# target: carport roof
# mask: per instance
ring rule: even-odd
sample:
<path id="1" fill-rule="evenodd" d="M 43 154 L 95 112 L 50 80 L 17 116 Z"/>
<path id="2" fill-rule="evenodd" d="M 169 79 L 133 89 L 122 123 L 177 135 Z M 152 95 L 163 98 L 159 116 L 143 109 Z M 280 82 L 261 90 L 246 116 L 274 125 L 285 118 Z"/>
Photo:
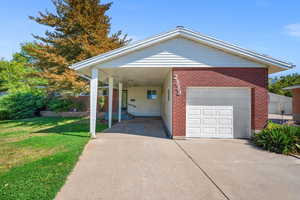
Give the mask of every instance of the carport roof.
<path id="1" fill-rule="evenodd" d="M 295 67 L 295 65 L 291 63 L 274 58 L 267 55 L 258 53 L 254 51 L 243 48 L 202 34 L 180 26 L 177 28 L 167 32 L 153 36 L 144 40 L 138 41 L 128 45 L 88 59 L 75 63 L 69 67 L 75 70 L 79 70 L 85 68 L 111 60 L 130 53 L 141 49 L 176 37 L 180 37 L 192 40 L 206 45 L 214 48 L 219 49 L 232 54 L 243 57 L 250 60 L 276 68 L 281 69 L 278 71 L 286 70 Z"/>

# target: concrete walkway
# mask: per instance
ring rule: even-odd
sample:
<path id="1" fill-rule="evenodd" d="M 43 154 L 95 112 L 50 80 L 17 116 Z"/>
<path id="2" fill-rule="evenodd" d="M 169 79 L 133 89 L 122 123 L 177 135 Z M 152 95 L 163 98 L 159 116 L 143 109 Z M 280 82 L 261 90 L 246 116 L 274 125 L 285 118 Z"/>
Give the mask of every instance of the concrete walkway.
<path id="1" fill-rule="evenodd" d="M 89 142 L 80 159 L 64 186 L 55 199 L 62 200 L 96 200 L 105 199 L 114 200 L 153 199 L 157 200 L 164 199 L 180 200 L 219 199 L 299 199 L 300 193 L 300 160 L 295 158 L 266 152 L 253 147 L 245 140 L 219 140 L 197 139 L 177 141 L 167 139 L 163 130 L 162 121 L 155 119 L 136 119 L 117 124 L 105 132 L 98 134 L 96 139 Z"/>

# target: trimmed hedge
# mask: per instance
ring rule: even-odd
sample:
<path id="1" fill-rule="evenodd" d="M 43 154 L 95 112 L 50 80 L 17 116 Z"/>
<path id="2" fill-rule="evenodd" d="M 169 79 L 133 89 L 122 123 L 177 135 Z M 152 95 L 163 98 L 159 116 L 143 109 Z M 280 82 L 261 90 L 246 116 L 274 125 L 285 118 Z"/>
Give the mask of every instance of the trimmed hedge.
<path id="1" fill-rule="evenodd" d="M 257 146 L 261 147 L 266 150 L 273 152 L 284 154 L 299 154 L 300 152 L 300 128 L 298 127 L 289 126 L 285 125 L 275 125 L 271 122 L 268 127 L 257 134 L 254 135 L 252 139 Z"/>
<path id="2" fill-rule="evenodd" d="M 25 92 L 17 92 L 6 95 L 0 97 L 0 118 L 1 120 L 10 119 L 20 119 L 33 117 L 38 115 L 41 108 L 45 107 L 45 96 L 40 92 L 31 92 L 27 91 Z"/>

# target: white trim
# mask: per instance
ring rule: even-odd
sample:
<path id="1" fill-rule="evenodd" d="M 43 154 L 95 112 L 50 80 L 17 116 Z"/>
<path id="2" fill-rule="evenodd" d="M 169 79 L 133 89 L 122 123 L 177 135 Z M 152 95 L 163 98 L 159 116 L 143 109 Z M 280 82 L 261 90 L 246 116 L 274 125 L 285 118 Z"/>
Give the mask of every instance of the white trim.
<path id="1" fill-rule="evenodd" d="M 96 68 L 92 68 L 91 73 L 92 76 L 90 80 L 90 129 L 91 137 L 94 138 L 96 137 L 96 127 L 97 103 L 97 99 L 98 93 L 97 95 L 98 89 L 98 69 Z"/>
<path id="2" fill-rule="evenodd" d="M 248 89 L 250 101 L 249 102 L 249 109 L 250 107 L 249 114 L 250 124 L 248 132 L 249 134 L 249 138 L 251 137 L 252 133 L 252 89 L 250 86 Z"/>
<path id="3" fill-rule="evenodd" d="M 170 93 L 170 97 L 169 95 L 171 105 L 170 108 L 170 122 L 171 120 L 170 132 L 171 138 L 173 135 L 173 71 L 174 70 L 170 69 L 170 89 L 169 87 Z"/>
<path id="4" fill-rule="evenodd" d="M 113 101 L 113 77 L 109 77 L 109 87 L 108 102 L 109 100 L 108 105 L 108 127 L 111 128 L 112 126 L 112 117 Z"/>
<path id="5" fill-rule="evenodd" d="M 88 80 L 91 80 L 91 77 L 88 76 L 80 73 L 78 71 L 77 73 L 79 76 Z"/>
<path id="6" fill-rule="evenodd" d="M 185 119 L 186 117 L 185 128 L 185 137 L 188 137 L 188 133 L 187 135 L 188 131 L 188 127 L 189 129 L 188 122 L 188 118 L 189 114 L 188 109 L 189 111 L 188 106 L 188 88 L 190 87 L 186 87 L 185 89 L 186 93 L 185 91 L 186 95 L 185 93 L 185 107 L 186 111 L 185 115 L 186 113 Z"/>
<path id="7" fill-rule="evenodd" d="M 202 34 L 193 31 L 188 29 L 182 28 L 177 28 L 165 33 L 160 34 L 150 38 L 125 46 L 91 58 L 85 60 L 77 63 L 73 64 L 70 68 L 77 70 L 107 61 L 124 55 L 143 48 L 156 44 L 169 39 L 177 37 L 181 37 L 189 39 L 221 50 L 227 51 L 227 52 L 241 56 L 257 62 L 278 67 L 284 69 L 295 67 L 292 63 L 290 63 L 273 58 L 266 55 L 262 54 L 243 48 L 237 46 Z"/>
<path id="8" fill-rule="evenodd" d="M 122 84 L 123 83 L 119 82 L 119 88 L 118 86 L 119 91 L 118 96 L 119 96 L 118 107 L 118 122 L 121 122 L 121 118 L 122 108 Z"/>

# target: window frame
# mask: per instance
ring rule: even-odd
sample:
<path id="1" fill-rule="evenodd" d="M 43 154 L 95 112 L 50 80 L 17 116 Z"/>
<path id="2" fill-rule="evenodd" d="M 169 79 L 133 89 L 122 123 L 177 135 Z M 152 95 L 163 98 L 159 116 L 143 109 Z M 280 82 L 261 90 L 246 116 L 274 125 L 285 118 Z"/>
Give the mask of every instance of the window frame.
<path id="1" fill-rule="evenodd" d="M 148 100 L 156 100 L 157 98 L 157 90 L 153 89 L 147 89 L 147 93 L 146 96 Z"/>

